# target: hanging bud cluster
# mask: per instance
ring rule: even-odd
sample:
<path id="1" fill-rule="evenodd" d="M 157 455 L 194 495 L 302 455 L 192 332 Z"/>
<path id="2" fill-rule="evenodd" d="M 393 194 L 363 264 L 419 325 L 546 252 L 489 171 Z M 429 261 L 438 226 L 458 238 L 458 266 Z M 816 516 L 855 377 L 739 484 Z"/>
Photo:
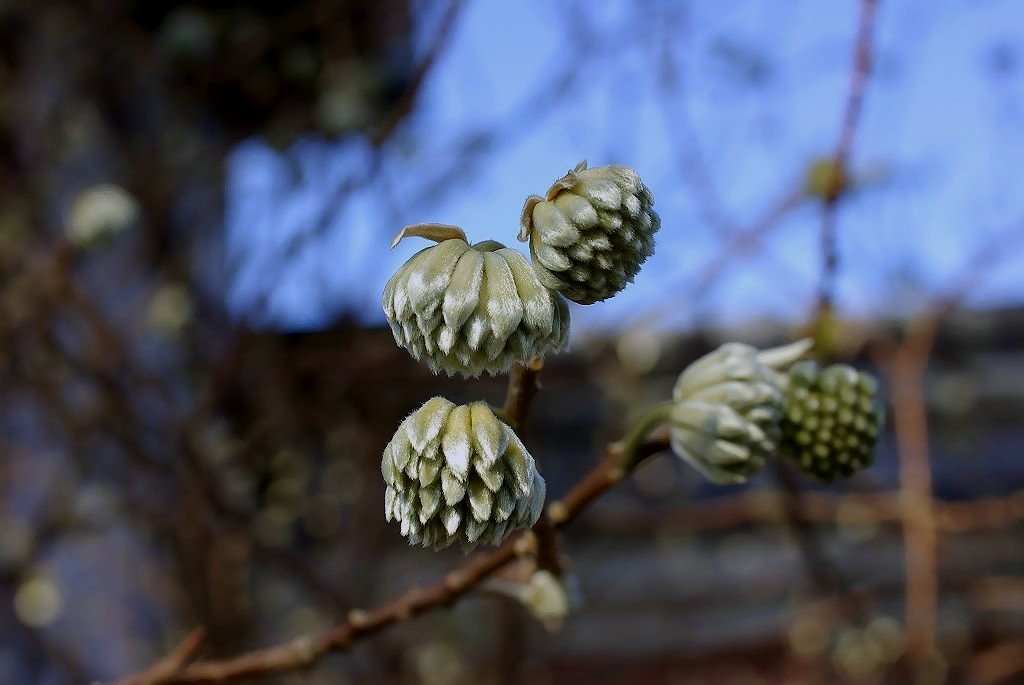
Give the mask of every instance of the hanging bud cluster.
<path id="1" fill-rule="evenodd" d="M 440 241 L 436 245 L 422 250 L 409 259 L 386 284 L 382 300 L 383 308 L 398 344 L 435 371 L 473 376 L 506 372 L 515 362 L 527 363 L 534 357 L 563 350 L 568 343 L 569 315 L 567 304 L 560 296 L 544 287 L 523 254 L 490 240 L 470 246 L 463 232 L 455 227 L 425 225 L 408 228 L 399 235 L 395 243 L 412 234 Z"/>
<path id="2" fill-rule="evenodd" d="M 669 413 L 671 445 L 674 451 L 712 482 L 723 484 L 742 483 L 762 468 L 767 458 L 777 451 L 781 435 L 780 421 L 785 407 L 785 399 L 777 370 L 789 365 L 805 354 L 812 345 L 811 340 L 803 340 L 783 347 L 760 351 L 749 345 L 738 343 L 725 344 L 694 362 L 679 376 L 673 391 L 673 403 Z"/>
<path id="3" fill-rule="evenodd" d="M 532 196 L 525 203 L 520 221 L 520 241 L 529 240 L 534 266 L 542 282 L 577 303 L 590 304 L 610 298 L 632 281 L 643 263 L 654 252 L 654 235 L 660 227 L 660 219 L 652 209 L 653 196 L 634 170 L 621 164 L 588 169 L 584 161 L 554 184 L 544 197 Z"/>
<path id="4" fill-rule="evenodd" d="M 402 535 L 414 543 L 441 549 L 457 542 L 468 550 L 480 543 L 498 545 L 515 530 L 532 526 L 541 514 L 546 487 L 534 461 L 512 429 L 497 418 L 487 404 L 480 402 L 458 406 L 441 397 L 434 397 L 403 421 L 383 453 L 382 474 L 386 485 L 385 516 L 400 523 Z"/>
<path id="5" fill-rule="evenodd" d="M 793 366 L 786 379 L 785 408 L 782 423 L 782 454 L 794 462 L 802 472 L 828 483 L 838 477 L 847 477 L 872 463 L 874 448 L 885 417 L 876 398 L 878 388 L 875 379 L 844 364 L 831 365 L 823 369 L 811 360 Z"/>
<path id="6" fill-rule="evenodd" d="M 522 215 L 520 240 L 531 240 L 532 263 L 520 253 L 492 240 L 471 244 L 460 228 L 438 224 L 419 224 L 402 230 L 392 244 L 392 248 L 406 237 L 422 237 L 436 242 L 409 258 L 386 283 L 381 303 L 397 344 L 435 371 L 468 376 L 502 373 L 567 346 L 570 322 L 565 296 L 586 305 L 613 296 L 634 278 L 643 261 L 652 254 L 660 219 L 652 212 L 653 197 L 632 169 L 617 165 L 588 170 L 583 163 L 554 185 L 545 198 L 530 198 Z M 440 548 L 459 542 L 466 550 L 480 543 L 499 544 L 512 531 L 535 524 L 544 503 L 545 485 L 531 457 L 514 432 L 482 402 L 459 406 L 437 396 L 404 420 L 383 453 L 382 474 L 386 485 L 385 510 L 388 520 L 396 520 L 411 543 Z"/>

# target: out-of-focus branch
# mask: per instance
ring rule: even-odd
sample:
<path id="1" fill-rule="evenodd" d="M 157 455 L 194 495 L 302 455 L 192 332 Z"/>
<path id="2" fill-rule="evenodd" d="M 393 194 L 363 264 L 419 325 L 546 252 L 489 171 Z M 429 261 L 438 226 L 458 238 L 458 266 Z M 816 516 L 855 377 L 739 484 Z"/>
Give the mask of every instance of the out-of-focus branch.
<path id="1" fill-rule="evenodd" d="M 465 6 L 465 0 L 449 0 L 427 47 L 413 69 L 411 77 L 396 102 L 384 116 L 380 126 L 369 135 L 372 146 L 369 162 L 350 175 L 340 180 L 324 201 L 317 218 L 305 229 L 299 230 L 287 242 L 263 278 L 273 285 L 279 281 L 290 261 L 315 240 L 323 236 L 330 228 L 344 202 L 356 192 L 366 187 L 377 177 L 381 167 L 380 146 L 388 140 L 400 124 L 411 112 L 432 70 L 451 42 L 452 36 Z M 268 287 L 260 293 L 252 308 L 259 314 L 264 314 L 273 288 Z"/>
<path id="2" fill-rule="evenodd" d="M 907 656 L 915 663 L 925 660 L 934 648 L 938 587 L 935 520 L 932 508 L 932 477 L 928 441 L 928 428 L 923 383 L 933 336 L 923 340 L 910 339 L 898 350 L 892 361 L 889 373 L 893 388 L 893 419 L 900 460 L 900 481 L 905 523 Z"/>
<path id="3" fill-rule="evenodd" d="M 830 167 L 823 199 L 823 215 L 821 231 L 822 269 L 815 316 L 812 326 L 816 331 L 815 337 L 820 339 L 822 327 L 827 325 L 832 305 L 839 260 L 837 245 L 837 204 L 844 189 L 847 161 L 851 153 L 862 109 L 865 90 L 872 63 L 874 23 L 878 0 L 861 0 L 858 28 L 854 44 L 852 70 L 838 138 Z M 773 473 L 783 492 L 787 521 L 798 542 L 806 571 L 822 596 L 832 593 L 848 596 L 842 576 L 836 568 L 830 564 L 819 543 L 816 532 L 802 518 L 802 500 L 799 483 L 780 461 Z M 851 618 L 858 618 L 865 613 L 854 597 L 842 607 Z"/>
<path id="4" fill-rule="evenodd" d="M 801 204 L 804 198 L 801 191 L 789 189 L 773 202 L 759 217 L 748 226 L 731 234 L 719 251 L 714 255 L 694 277 L 688 278 L 683 282 L 675 281 L 664 284 L 665 292 L 682 292 L 694 297 L 703 296 L 713 287 L 727 269 L 736 264 L 740 256 L 757 246 L 760 241 L 781 225 L 783 219 L 792 211 Z M 631 329 L 641 328 L 657 323 L 662 317 L 678 312 L 679 298 L 670 298 L 667 302 L 642 312 L 628 324 Z"/>
<path id="5" fill-rule="evenodd" d="M 850 75 L 849 88 L 843 111 L 840 131 L 827 176 L 827 187 L 824 193 L 823 213 L 821 229 L 822 270 L 817 299 L 817 326 L 825 325 L 833 304 L 835 283 L 839 264 L 837 244 L 837 204 L 845 189 L 849 175 L 846 170 L 860 121 L 866 87 L 872 66 L 874 49 L 874 29 L 878 0 L 861 0 L 859 23 L 853 51 L 853 63 Z"/>
<path id="6" fill-rule="evenodd" d="M 981 685 L 994 685 L 998 683 L 1009 683 L 1009 678 L 1024 672 L 1024 640 L 1016 640 L 996 646 L 976 656 L 972 661 L 969 670 L 971 677 L 971 682 Z"/>
<path id="7" fill-rule="evenodd" d="M 452 604 L 505 565 L 521 555 L 533 553 L 538 538 L 532 530 L 515 536 L 493 552 L 474 557 L 429 586 L 410 589 L 400 596 L 371 610 L 352 610 L 342 623 L 318 635 L 304 635 L 283 644 L 251 652 L 232 659 L 196 662 L 176 674 L 139 679 L 151 669 L 118 681 L 118 685 L 160 685 L 174 683 L 214 683 L 291 671 L 310 665 L 329 653 L 344 651 L 356 642 L 371 636 L 395 624 Z M 667 433 L 658 431 L 641 442 L 609 445 L 599 463 L 561 499 L 550 503 L 537 525 L 558 529 L 572 521 L 590 504 L 622 480 L 631 468 L 648 457 L 668 448 Z"/>
<path id="8" fill-rule="evenodd" d="M 779 492 L 746 491 L 733 495 L 667 507 L 617 511 L 613 515 L 603 516 L 595 512 L 589 520 L 597 533 L 615 536 L 647 536 L 654 527 L 667 534 L 701 533 L 753 525 L 776 525 L 786 520 L 785 501 Z M 860 494 L 839 494 L 804 492 L 800 494 L 800 508 L 796 515 L 803 523 L 819 525 L 870 525 L 899 524 L 903 522 L 903 507 L 900 492 L 894 491 Z M 1001 530 L 1024 522 L 1024 490 L 1012 494 L 959 502 L 935 500 L 932 505 L 937 530 L 950 535 L 985 530 Z"/>
<path id="9" fill-rule="evenodd" d="M 837 568 L 830 561 L 822 548 L 816 531 L 804 513 L 804 502 L 802 490 L 796 474 L 783 460 L 777 460 L 774 464 L 773 475 L 780 488 L 780 510 L 799 548 L 805 574 L 810 580 L 820 596 L 838 595 L 844 597 L 849 595 L 845 580 Z M 843 612 L 850 620 L 862 613 L 859 606 L 854 605 L 852 601 L 843 603 Z"/>
<path id="10" fill-rule="evenodd" d="M 449 0 L 444 12 L 440 19 L 431 41 L 424 54 L 415 66 L 410 80 L 397 102 L 384 119 L 381 126 L 373 133 L 372 140 L 376 146 L 388 138 L 397 126 L 413 109 L 427 77 L 446 48 L 451 42 L 451 37 L 466 4 L 465 0 Z"/>
<path id="11" fill-rule="evenodd" d="M 186 668 L 196 655 L 205 637 L 205 631 L 201 628 L 197 628 L 192 631 L 168 654 L 145 670 L 129 678 L 122 681 L 122 685 L 146 685 L 147 683 L 162 682 L 176 675 Z"/>
<path id="12" fill-rule="evenodd" d="M 882 351 L 881 367 L 893 386 L 893 419 L 900 461 L 901 500 L 904 518 L 906 565 L 906 610 L 907 654 L 912 663 L 921 663 L 934 651 L 938 591 L 936 518 L 932 496 L 932 475 L 928 442 L 928 422 L 924 392 L 924 377 L 940 323 L 1003 257 L 1015 253 L 1014 245 L 1024 237 L 1024 221 L 1011 224 L 982 247 L 966 264 L 960 274 L 919 320 L 911 323 L 903 340 L 898 346 Z"/>
<path id="13" fill-rule="evenodd" d="M 220 400 L 237 353 L 237 334 L 219 368 L 215 370 L 208 396 L 196 404 L 193 410 L 180 419 L 169 409 L 166 420 L 159 422 L 161 430 L 167 430 L 167 444 L 175 446 L 185 468 L 176 470 L 152 452 L 131 427 L 146 424 L 128 391 L 125 380 L 154 391 L 156 397 L 167 398 L 171 393 L 170 389 L 132 356 L 129 343 L 110 322 L 88 291 L 81 287 L 74 277 L 74 251 L 65 241 L 59 241 L 35 266 L 41 297 L 40 310 L 55 318 L 63 311 L 81 319 L 88 344 L 83 360 L 65 354 L 65 361 L 97 381 L 109 410 L 86 418 L 78 417 L 67 407 L 54 379 L 45 374 L 33 379 L 32 388 L 67 425 L 80 433 L 102 434 L 121 445 L 125 454 L 145 472 L 167 482 L 168 476 L 176 476 L 182 490 L 198 494 L 207 512 L 214 520 L 208 523 L 212 527 L 226 524 L 249 538 L 254 552 L 263 561 L 299 581 L 309 590 L 336 608 L 347 606 L 350 601 L 345 594 L 304 559 L 288 550 L 267 544 L 248 533 L 252 526 L 252 512 L 234 504 L 225 497 L 206 465 L 207 460 L 201 450 L 202 441 L 196 438 L 204 420 Z M 56 356 L 59 352 L 52 331 L 44 328 L 40 334 Z"/>
<path id="14" fill-rule="evenodd" d="M 516 363 L 511 372 L 507 388 L 505 401 L 502 410 L 505 418 L 522 437 L 533 399 L 540 388 L 539 374 L 543 367 L 543 359 L 537 356 L 528 364 Z M 537 568 L 549 571 L 557 576 L 562 572 L 562 554 L 560 540 L 557 532 L 546 517 L 542 517 L 534 529 L 537 538 L 536 551 Z"/>

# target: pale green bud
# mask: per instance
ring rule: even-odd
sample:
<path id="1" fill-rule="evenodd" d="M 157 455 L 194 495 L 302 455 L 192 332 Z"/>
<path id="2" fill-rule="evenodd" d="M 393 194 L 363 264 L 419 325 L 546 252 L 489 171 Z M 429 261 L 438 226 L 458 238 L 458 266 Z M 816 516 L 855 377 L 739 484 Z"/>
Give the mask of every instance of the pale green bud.
<path id="1" fill-rule="evenodd" d="M 673 392 L 673 405 L 670 411 L 670 439 L 673 451 L 713 482 L 723 484 L 742 483 L 763 467 L 765 460 L 777 450 L 780 437 L 780 423 L 784 408 L 784 398 L 779 369 L 789 365 L 808 351 L 812 344 L 809 339 L 763 351 L 742 343 L 728 343 L 696 360 L 677 379 Z"/>
<path id="2" fill-rule="evenodd" d="M 521 217 L 520 241 L 529 240 L 533 262 L 542 283 L 580 304 L 590 304 L 612 297 L 633 280 L 643 262 L 654 253 L 654 234 L 660 229 L 660 217 L 652 210 L 653 196 L 633 169 L 620 164 L 588 169 L 585 161 L 553 184 L 544 198 L 532 196 L 526 200 Z"/>
<path id="3" fill-rule="evenodd" d="M 873 451 L 884 421 L 884 415 L 877 397 L 878 385 L 874 378 L 847 365 L 837 364 L 822 369 L 811 360 L 794 365 L 786 379 L 784 416 L 781 423 L 782 435 L 781 446 L 783 455 L 794 462 L 801 471 L 827 483 L 838 477 L 847 477 L 873 463 Z"/>
<path id="4" fill-rule="evenodd" d="M 111 184 L 100 184 L 87 189 L 76 196 L 67 218 L 66 235 L 69 242 L 80 248 L 92 247 L 111 240 L 120 234 L 128 230 L 137 222 L 140 211 L 138 201 L 125 190 L 119 186 Z"/>
<path id="5" fill-rule="evenodd" d="M 574 574 L 565 574 L 559 577 L 546 570 L 534 570 L 526 581 L 496 578 L 488 581 L 484 586 L 486 590 L 511 598 L 522 604 L 530 613 L 550 630 L 558 630 L 572 610 L 581 607 L 582 599 L 578 580 Z"/>
<path id="6" fill-rule="evenodd" d="M 401 266 L 385 287 L 381 302 L 397 343 L 434 370 L 476 377 L 485 371 L 491 375 L 506 372 L 516 361 L 526 363 L 535 357 L 565 349 L 568 343 L 569 311 L 564 299 L 541 284 L 535 272 L 522 254 L 491 240 L 470 246 L 461 230 L 453 227 L 423 225 L 406 229 L 396 239 L 395 244 L 406 236 L 415 235 L 438 240 L 439 244 L 420 251 Z"/>
<path id="7" fill-rule="evenodd" d="M 428 401 L 403 421 L 382 455 L 382 474 L 386 484 L 385 513 L 388 521 L 397 521 L 410 543 L 439 548 L 459 542 L 467 551 L 480 543 L 498 545 L 514 530 L 531 527 L 541 515 L 546 487 L 532 457 L 511 428 L 497 418 L 485 402 L 458 406 L 439 396 Z"/>

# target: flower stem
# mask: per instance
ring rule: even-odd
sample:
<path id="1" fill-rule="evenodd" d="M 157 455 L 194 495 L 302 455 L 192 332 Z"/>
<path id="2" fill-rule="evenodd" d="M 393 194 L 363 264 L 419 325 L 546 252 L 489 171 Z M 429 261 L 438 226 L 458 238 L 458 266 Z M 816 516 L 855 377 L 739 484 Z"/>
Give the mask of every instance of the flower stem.
<path id="1" fill-rule="evenodd" d="M 656 405 L 636 423 L 624 439 L 620 442 L 622 453 L 622 468 L 626 471 L 632 470 L 639 462 L 637 455 L 638 448 L 653 430 L 668 420 L 674 402 L 668 401 Z"/>

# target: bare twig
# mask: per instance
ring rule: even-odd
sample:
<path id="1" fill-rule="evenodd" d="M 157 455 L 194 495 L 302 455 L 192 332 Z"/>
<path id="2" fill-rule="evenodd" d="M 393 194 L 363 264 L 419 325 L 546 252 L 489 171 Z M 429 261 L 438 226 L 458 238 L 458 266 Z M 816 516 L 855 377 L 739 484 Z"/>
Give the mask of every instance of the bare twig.
<path id="1" fill-rule="evenodd" d="M 292 671 L 312 664 L 327 654 L 346 650 L 354 643 L 377 633 L 392 625 L 452 604 L 498 570 L 522 554 L 531 553 L 536 545 L 536 534 L 530 530 L 513 537 L 495 551 L 474 557 L 436 582 L 423 588 L 413 587 L 400 596 L 371 610 L 352 610 L 342 623 L 318 635 L 304 635 L 283 644 L 251 652 L 231 659 L 196 662 L 179 673 L 140 681 L 138 674 L 119 681 L 117 685 L 161 685 L 175 683 L 217 683 L 249 677 Z M 573 520 L 591 503 L 619 482 L 640 461 L 669 447 L 664 431 L 658 431 L 645 440 L 634 434 L 626 442 L 609 445 L 599 463 L 563 498 L 550 503 L 537 526 L 559 529 Z"/>
<path id="2" fill-rule="evenodd" d="M 820 596 L 846 595 L 848 589 L 845 580 L 835 566 L 830 562 L 821 546 L 817 533 L 804 512 L 804 500 L 802 490 L 796 475 L 784 461 L 778 459 L 774 464 L 773 474 L 781 490 L 781 511 L 798 545 L 805 572 Z M 843 605 L 852 613 L 855 607 Z"/>
<path id="3" fill-rule="evenodd" d="M 906 563 L 906 608 L 907 654 L 913 664 L 927 659 L 934 648 L 938 593 L 936 517 L 932 497 L 932 475 L 928 442 L 928 420 L 925 406 L 924 379 L 928 363 L 941 322 L 1000 260 L 1014 253 L 1012 246 L 1024 237 L 1023 222 L 1017 221 L 998 233 L 969 259 L 961 273 L 934 303 L 929 311 L 910 326 L 901 344 L 883 355 L 881 368 L 890 379 L 893 389 L 893 416 L 900 461 L 901 500 L 904 512 Z"/>
<path id="4" fill-rule="evenodd" d="M 181 672 L 195 657 L 205 638 L 205 631 L 201 628 L 196 628 L 187 635 L 171 652 L 144 671 L 121 681 L 121 685 L 145 685 L 149 683 L 163 682 Z"/>
<path id="5" fill-rule="evenodd" d="M 928 429 L 923 386 L 926 367 L 934 337 L 933 333 L 926 336 L 912 336 L 896 353 L 889 372 L 893 383 L 893 407 L 894 427 L 900 458 L 900 476 L 905 520 L 907 653 L 912 662 L 924 661 L 934 648 L 938 588 L 935 520 L 932 508 L 932 476 L 928 443 Z"/>
<path id="6" fill-rule="evenodd" d="M 597 533 L 616 536 L 648 536 L 655 526 L 666 534 L 697 533 L 724 530 L 751 525 L 775 525 L 785 521 L 785 502 L 779 492 L 744 491 L 736 494 L 679 505 L 615 511 L 613 515 L 592 514 L 590 521 Z M 843 526 L 899 524 L 903 523 L 903 508 L 900 493 L 896 490 L 859 494 L 833 494 L 825 492 L 803 492 L 800 496 L 800 508 L 796 515 L 801 522 L 818 525 L 835 524 Z M 1001 530 L 1024 522 L 1024 490 L 1004 496 L 996 496 L 968 501 L 933 501 L 936 530 L 949 534 L 956 534 L 987 530 Z"/>
<path id="7" fill-rule="evenodd" d="M 825 190 L 821 231 L 822 271 L 817 300 L 817 321 L 819 326 L 824 325 L 833 304 L 835 282 L 838 270 L 839 260 L 837 245 L 837 204 L 845 189 L 849 176 L 846 170 L 861 116 L 865 91 L 872 65 L 872 57 L 874 49 L 874 26 L 878 0 L 861 0 L 859 24 L 854 46 L 853 63 L 850 75 L 849 89 L 844 108 L 839 135 L 827 178 L 828 186 Z"/>
<path id="8" fill-rule="evenodd" d="M 537 357 L 528 364 L 515 363 L 510 375 L 503 410 L 504 416 L 519 433 L 523 430 L 534 397 L 540 388 L 539 373 L 543 367 L 543 358 Z"/>
<path id="9" fill-rule="evenodd" d="M 1008 683 L 1010 678 L 1024 672 L 1024 640 L 1017 640 L 996 646 L 974 657 L 970 666 L 971 682 L 978 683 L 982 685 L 993 685 L 1004 682 Z"/>
<path id="10" fill-rule="evenodd" d="M 666 292 L 682 292 L 695 298 L 705 296 L 727 269 L 737 263 L 740 256 L 757 246 L 759 242 L 781 225 L 784 218 L 802 203 L 803 197 L 801 192 L 788 190 L 779 197 L 775 199 L 759 217 L 748 226 L 731 234 L 719 250 L 694 277 L 671 282 L 665 285 Z M 664 316 L 678 312 L 678 297 L 643 311 L 628 324 L 631 329 L 641 328 L 654 324 Z"/>
<path id="11" fill-rule="evenodd" d="M 516 363 L 510 374 L 503 411 L 505 417 L 520 435 L 524 433 L 525 425 L 534 397 L 540 388 L 539 374 L 543 367 L 543 359 L 537 356 L 528 364 Z M 536 554 L 537 568 L 549 571 L 558 577 L 562 571 L 562 553 L 560 539 L 557 531 L 546 517 L 542 518 L 534 528 L 536 536 Z"/>

